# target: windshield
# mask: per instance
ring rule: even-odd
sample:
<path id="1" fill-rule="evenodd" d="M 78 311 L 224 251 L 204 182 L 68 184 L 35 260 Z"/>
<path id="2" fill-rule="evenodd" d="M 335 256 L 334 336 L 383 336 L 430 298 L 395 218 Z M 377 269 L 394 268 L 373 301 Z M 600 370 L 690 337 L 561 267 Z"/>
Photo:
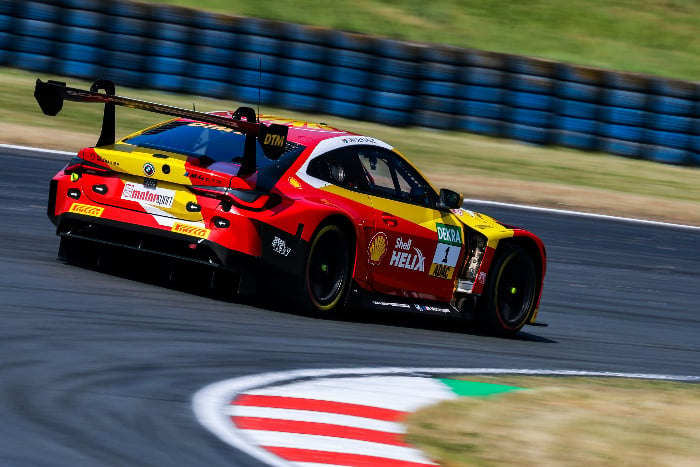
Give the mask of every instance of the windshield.
<path id="1" fill-rule="evenodd" d="M 214 162 L 227 162 L 242 163 L 246 136 L 232 129 L 217 125 L 187 120 L 174 120 L 148 130 L 134 137 L 127 138 L 124 142 L 146 148 L 173 152 L 197 158 L 208 165 Z M 260 145 L 256 139 L 256 167 L 265 167 L 276 162 L 266 157 Z"/>

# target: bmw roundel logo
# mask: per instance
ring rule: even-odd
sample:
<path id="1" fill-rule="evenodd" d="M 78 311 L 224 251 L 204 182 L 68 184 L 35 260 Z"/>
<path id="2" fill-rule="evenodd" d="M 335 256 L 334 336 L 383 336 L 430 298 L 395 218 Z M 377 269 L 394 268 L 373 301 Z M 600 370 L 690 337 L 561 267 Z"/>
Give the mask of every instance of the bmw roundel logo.
<path id="1" fill-rule="evenodd" d="M 144 173 L 146 176 L 150 176 L 154 175 L 155 171 L 155 168 L 153 164 L 149 162 L 148 162 L 144 164 L 143 169 Z"/>

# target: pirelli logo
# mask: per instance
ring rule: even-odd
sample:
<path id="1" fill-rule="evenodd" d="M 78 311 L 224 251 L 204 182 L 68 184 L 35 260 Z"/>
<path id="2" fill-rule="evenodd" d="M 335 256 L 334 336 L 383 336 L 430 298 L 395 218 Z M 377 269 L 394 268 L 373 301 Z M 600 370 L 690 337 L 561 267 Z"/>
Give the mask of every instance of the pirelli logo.
<path id="1" fill-rule="evenodd" d="M 182 234 L 196 237 L 206 239 L 210 235 L 210 230 L 205 228 L 182 223 L 175 222 L 172 227 L 170 231 Z"/>
<path id="2" fill-rule="evenodd" d="M 73 203 L 70 208 L 68 212 L 79 214 L 96 217 L 101 217 L 105 208 L 88 205 L 77 203 Z"/>

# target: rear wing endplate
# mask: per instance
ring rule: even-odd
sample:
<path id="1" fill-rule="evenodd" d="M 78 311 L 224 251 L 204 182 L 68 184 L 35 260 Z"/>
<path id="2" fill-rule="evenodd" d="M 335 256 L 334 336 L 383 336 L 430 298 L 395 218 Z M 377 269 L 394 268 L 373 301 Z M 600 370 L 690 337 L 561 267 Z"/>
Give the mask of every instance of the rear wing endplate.
<path id="1" fill-rule="evenodd" d="M 64 100 L 86 103 L 101 103 L 105 105 L 101 133 L 96 146 L 115 144 L 115 105 L 213 124 L 233 129 L 246 135 L 247 139 L 240 174 L 248 174 L 256 171 L 255 156 L 255 139 L 257 139 L 268 158 L 275 160 L 284 152 L 288 131 L 288 126 L 275 124 L 265 125 L 258 122 L 253 108 L 241 107 L 236 110 L 231 118 L 192 110 L 115 95 L 115 84 L 108 80 L 96 80 L 88 90 L 67 87 L 66 83 L 50 80 L 46 83 L 37 78 L 34 95 L 44 114 L 55 117 L 62 109 Z"/>

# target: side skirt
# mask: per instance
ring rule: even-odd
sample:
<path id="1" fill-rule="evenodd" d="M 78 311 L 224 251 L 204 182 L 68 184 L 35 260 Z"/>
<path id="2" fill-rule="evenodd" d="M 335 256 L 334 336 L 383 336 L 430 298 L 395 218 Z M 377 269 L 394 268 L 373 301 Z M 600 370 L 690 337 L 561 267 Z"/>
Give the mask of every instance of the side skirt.
<path id="1" fill-rule="evenodd" d="M 380 294 L 369 292 L 353 284 L 347 303 L 348 308 L 371 310 L 388 311 L 408 313 L 437 316 L 448 316 L 454 318 L 463 318 L 464 314 L 459 310 L 450 304 L 445 303 Z"/>

